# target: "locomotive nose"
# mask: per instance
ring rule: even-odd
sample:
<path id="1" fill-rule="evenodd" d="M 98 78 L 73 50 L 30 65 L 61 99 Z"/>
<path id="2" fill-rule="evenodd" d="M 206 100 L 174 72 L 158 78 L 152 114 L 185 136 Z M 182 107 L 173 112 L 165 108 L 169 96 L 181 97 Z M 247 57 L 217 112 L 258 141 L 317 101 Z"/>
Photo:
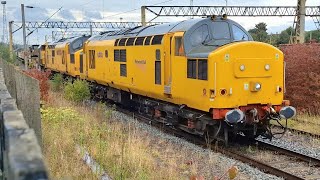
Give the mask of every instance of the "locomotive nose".
<path id="1" fill-rule="evenodd" d="M 210 57 L 214 63 L 213 70 L 214 74 L 213 75 L 214 79 L 213 88 L 217 93 L 218 98 L 214 101 L 222 107 L 238 107 L 259 104 L 263 105 L 270 104 L 277 105 L 282 103 L 284 86 L 284 72 L 283 53 L 272 46 L 264 43 L 254 42 L 240 42 L 231 44 L 220 49 L 211 55 Z M 251 50 L 255 48 L 255 52 Z"/>

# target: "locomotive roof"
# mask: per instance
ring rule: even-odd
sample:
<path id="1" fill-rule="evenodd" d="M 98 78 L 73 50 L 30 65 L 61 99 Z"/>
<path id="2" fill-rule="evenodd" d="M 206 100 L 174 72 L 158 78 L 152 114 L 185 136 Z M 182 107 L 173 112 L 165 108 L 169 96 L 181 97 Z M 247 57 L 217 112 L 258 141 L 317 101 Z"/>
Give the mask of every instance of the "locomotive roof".
<path id="1" fill-rule="evenodd" d="M 192 58 L 207 58 L 210 52 L 216 49 L 220 46 L 237 41 L 247 41 L 253 40 L 251 36 L 242 26 L 235 22 L 229 19 L 220 17 L 216 17 L 214 18 L 206 18 L 190 19 L 182 21 L 176 22 L 157 25 L 153 25 L 144 27 L 139 26 L 134 28 L 128 29 L 123 29 L 96 36 L 89 39 L 89 41 L 113 40 L 117 39 L 133 37 L 143 37 L 166 34 L 172 32 L 185 32 L 183 36 L 184 40 L 184 48 L 186 56 Z"/>
<path id="2" fill-rule="evenodd" d="M 90 41 L 99 40 L 106 40 L 127 37 L 146 36 L 160 34 L 164 34 L 170 32 L 182 31 L 186 31 L 195 24 L 199 22 L 205 20 L 203 19 L 191 19 L 187 20 L 176 22 L 161 24 L 157 25 L 145 26 L 146 27 L 139 26 L 129 29 L 123 29 L 115 31 L 113 31 L 100 35 L 95 36 L 91 38 L 90 37 Z"/>
<path id="3" fill-rule="evenodd" d="M 56 42 L 56 44 L 63 44 L 70 43 L 80 38 L 85 37 L 89 37 L 87 36 L 83 35 L 85 36 L 79 36 L 67 38 L 61 39 Z"/>
<path id="4" fill-rule="evenodd" d="M 212 20 L 209 18 L 198 18 L 196 19 L 190 19 L 177 22 L 168 23 L 156 25 L 144 26 L 146 27 L 139 26 L 129 29 L 122 29 L 114 31 L 107 32 L 107 33 L 94 36 L 89 39 L 90 41 L 101 40 L 105 40 L 121 38 L 127 37 L 148 36 L 160 34 L 165 34 L 171 32 L 186 31 L 196 24 L 200 24 L 205 23 L 209 20 Z M 226 21 L 231 21 L 232 23 L 236 23 L 234 21 L 227 19 L 223 20 Z M 219 18 L 215 18 L 219 20 L 221 19 Z"/>
<path id="5" fill-rule="evenodd" d="M 63 38 L 59 40 L 48 44 L 49 47 L 53 48 L 57 45 L 65 46 L 68 42 L 70 44 L 69 49 L 70 54 L 72 54 L 76 52 L 77 50 L 81 49 L 84 43 L 90 36 L 82 35 L 84 36 L 79 36 L 67 38 Z"/>

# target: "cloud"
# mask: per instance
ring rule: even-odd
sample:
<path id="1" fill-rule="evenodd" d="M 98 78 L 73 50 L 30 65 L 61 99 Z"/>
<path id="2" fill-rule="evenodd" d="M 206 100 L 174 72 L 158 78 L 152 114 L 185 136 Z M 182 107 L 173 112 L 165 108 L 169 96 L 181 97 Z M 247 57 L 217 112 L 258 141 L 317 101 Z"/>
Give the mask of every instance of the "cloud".
<path id="1" fill-rule="evenodd" d="M 62 10 L 57 14 L 62 18 L 67 21 L 71 21 L 76 20 L 74 16 L 70 10 Z"/>
<path id="2" fill-rule="evenodd" d="M 130 1 L 108 0 L 91 1 L 81 0 L 54 1 L 34 0 L 9 0 L 7 8 L 7 21 L 21 21 L 21 16 L 20 3 L 24 1 L 26 5 L 36 6 L 38 8 L 29 9 L 25 8 L 26 21 L 44 21 L 55 12 L 61 5 L 64 9 L 48 20 L 50 21 L 119 21 L 121 16 L 123 22 L 128 21 L 140 21 L 140 8 L 142 5 L 146 6 L 162 2 L 165 0 L 134 0 Z M 254 27 L 254 25 L 260 22 L 267 22 L 268 33 L 278 33 L 290 26 L 292 26 L 294 17 L 229 17 L 244 26 L 247 30 Z M 287 0 L 245 0 L 227 0 L 229 6 L 237 6 L 241 5 L 246 6 L 268 6 L 272 5 L 277 6 L 296 6 L 297 1 Z M 50 35 L 54 29 L 45 29 L 43 28 L 29 36 L 30 42 L 39 40 L 40 42 L 44 40 L 45 35 Z M 226 0 L 209 1 L 207 0 L 194 0 L 192 4 L 202 6 L 221 6 L 226 4 Z M 188 17 L 159 17 L 153 21 L 165 21 L 163 22 L 178 21 L 190 18 Z M 158 5 L 190 5 L 190 0 L 175 0 Z M 316 29 L 314 24 L 311 18 L 306 18 L 306 30 L 311 30 Z M 319 6 L 319 0 L 307 0 L 307 6 Z M 21 30 L 14 34 L 15 41 L 22 42 Z M 155 17 L 152 13 L 146 11 L 146 17 L 148 21 Z M 0 16 L 0 22 L 3 20 Z M 131 11 L 136 8 L 138 10 Z"/>
<path id="3" fill-rule="evenodd" d="M 89 20 L 98 19 L 102 19 L 102 17 L 99 11 L 85 11 L 84 14 L 84 19 Z"/>
<path id="4" fill-rule="evenodd" d="M 26 21 L 42 21 L 48 18 L 48 11 L 46 9 L 42 8 L 36 8 L 28 9 L 30 8 L 25 8 L 25 17 Z M 21 16 L 21 10 L 18 8 L 14 10 L 13 14 L 13 18 L 18 21 L 22 19 Z"/>

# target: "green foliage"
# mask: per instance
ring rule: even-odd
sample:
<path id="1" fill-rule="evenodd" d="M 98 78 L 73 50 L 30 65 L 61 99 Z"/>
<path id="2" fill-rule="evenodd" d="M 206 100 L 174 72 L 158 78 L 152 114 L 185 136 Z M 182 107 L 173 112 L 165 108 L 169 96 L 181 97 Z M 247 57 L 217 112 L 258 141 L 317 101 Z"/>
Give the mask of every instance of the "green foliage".
<path id="1" fill-rule="evenodd" d="M 256 23 L 255 28 L 251 29 L 248 31 L 251 35 L 255 41 L 266 42 L 267 42 L 268 38 L 267 28 L 267 24 L 263 22 L 257 24 Z"/>
<path id="2" fill-rule="evenodd" d="M 306 32 L 305 37 L 305 42 L 310 42 L 310 39 L 313 40 L 317 41 L 315 42 L 320 42 L 320 31 L 318 30 L 312 30 L 314 31 L 310 31 Z"/>
<path id="3" fill-rule="evenodd" d="M 53 79 L 51 81 L 50 86 L 53 91 L 59 91 L 63 89 L 63 82 L 64 80 L 62 75 L 58 73 L 56 74 L 54 74 Z"/>
<path id="4" fill-rule="evenodd" d="M 12 53 L 11 55 L 8 45 L 4 44 L 1 43 L 0 46 L 0 58 L 7 61 L 7 62 L 14 63 L 16 62 L 16 56 Z"/>
<path id="5" fill-rule="evenodd" d="M 288 28 L 282 31 L 279 36 L 277 40 L 277 45 L 282 44 L 287 44 L 289 43 L 291 34 L 295 33 L 294 32 L 294 29 L 292 27 L 288 27 Z"/>
<path id="6" fill-rule="evenodd" d="M 78 103 L 88 99 L 90 98 L 90 90 L 89 85 L 86 81 L 78 80 L 77 80 L 73 82 L 75 83 L 70 82 L 70 81 L 65 84 L 64 91 L 64 95 L 66 99 L 73 101 Z"/>

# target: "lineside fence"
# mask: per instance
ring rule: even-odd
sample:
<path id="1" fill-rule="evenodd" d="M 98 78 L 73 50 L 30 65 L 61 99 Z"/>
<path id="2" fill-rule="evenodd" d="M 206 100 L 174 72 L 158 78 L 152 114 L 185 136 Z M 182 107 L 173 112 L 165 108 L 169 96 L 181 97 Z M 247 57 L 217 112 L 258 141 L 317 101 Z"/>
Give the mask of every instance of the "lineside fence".
<path id="1" fill-rule="evenodd" d="M 1 170 L 0 179 L 7 180 L 40 180 L 44 180 L 48 179 L 48 173 L 44 163 L 41 148 L 41 125 L 40 102 L 39 84 L 37 80 L 28 76 L 14 66 L 0 59 L 0 145 L 1 149 L 0 158 L 0 164 Z"/>

